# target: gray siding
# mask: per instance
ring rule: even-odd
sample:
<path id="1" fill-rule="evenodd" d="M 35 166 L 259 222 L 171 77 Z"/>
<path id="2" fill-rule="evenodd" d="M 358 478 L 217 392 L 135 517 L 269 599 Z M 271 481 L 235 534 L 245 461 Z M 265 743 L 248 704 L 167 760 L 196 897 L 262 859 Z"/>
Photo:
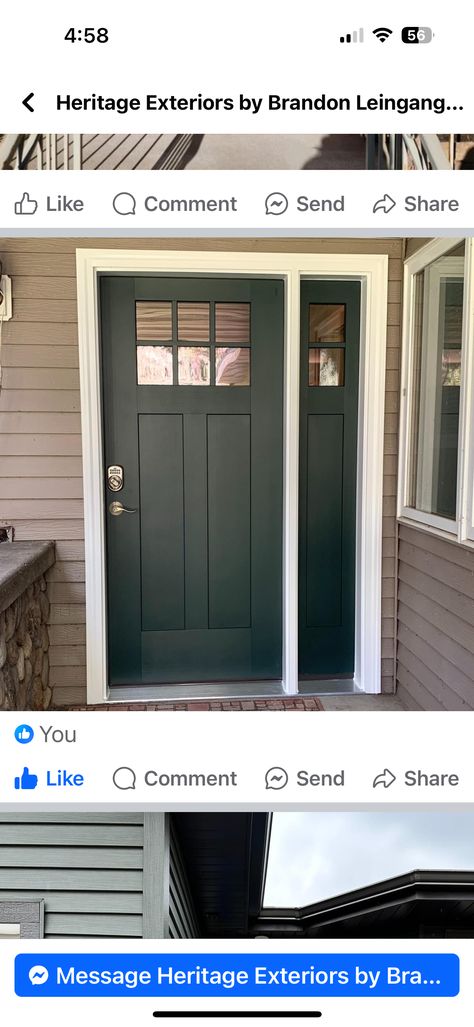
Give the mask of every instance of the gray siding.
<path id="1" fill-rule="evenodd" d="M 169 897 L 169 937 L 174 938 L 194 938 L 199 937 L 199 927 L 185 868 L 182 858 L 176 833 L 171 820 L 170 836 Z"/>
<path id="2" fill-rule="evenodd" d="M 45 938 L 86 936 L 91 937 L 141 937 L 143 929 L 143 849 L 144 841 L 143 814 L 0 814 L 0 903 L 44 901 L 44 934 Z"/>
<path id="3" fill-rule="evenodd" d="M 398 553 L 399 561 L 397 670 L 398 694 L 408 708 L 416 710 L 459 710 L 474 709 L 474 551 L 408 526 L 400 525 Z"/>

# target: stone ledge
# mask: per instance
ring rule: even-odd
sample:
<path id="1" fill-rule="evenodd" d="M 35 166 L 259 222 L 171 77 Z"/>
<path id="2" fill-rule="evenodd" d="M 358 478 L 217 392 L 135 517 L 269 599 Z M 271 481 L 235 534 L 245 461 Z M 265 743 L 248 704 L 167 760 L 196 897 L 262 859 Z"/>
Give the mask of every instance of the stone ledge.
<path id="1" fill-rule="evenodd" d="M 14 603 L 19 596 L 23 594 L 32 583 L 44 574 L 49 567 L 55 562 L 55 547 L 53 542 L 26 542 L 1 543 L 0 548 L 0 613 L 4 611 Z"/>

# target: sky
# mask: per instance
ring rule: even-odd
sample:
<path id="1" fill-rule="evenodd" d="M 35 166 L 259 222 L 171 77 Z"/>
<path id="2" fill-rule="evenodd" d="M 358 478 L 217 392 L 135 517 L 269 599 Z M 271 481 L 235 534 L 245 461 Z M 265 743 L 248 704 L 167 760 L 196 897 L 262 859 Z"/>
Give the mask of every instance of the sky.
<path id="1" fill-rule="evenodd" d="M 369 813 L 332 813 L 304 813 L 274 814 L 264 904 L 268 906 L 301 906 L 417 869 L 455 869 L 474 870 L 474 815 L 462 813 L 407 812 Z"/>

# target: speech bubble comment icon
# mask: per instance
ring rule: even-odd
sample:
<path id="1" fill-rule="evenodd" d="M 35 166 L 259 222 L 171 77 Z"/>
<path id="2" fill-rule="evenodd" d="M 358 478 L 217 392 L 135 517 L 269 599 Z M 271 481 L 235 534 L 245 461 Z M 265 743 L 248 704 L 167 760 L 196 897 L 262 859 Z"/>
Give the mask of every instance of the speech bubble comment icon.
<path id="1" fill-rule="evenodd" d="M 133 769 L 129 767 L 120 767 L 115 770 L 113 776 L 113 782 L 116 788 L 123 790 L 134 790 L 136 786 L 136 775 Z"/>
<path id="2" fill-rule="evenodd" d="M 288 774 L 284 768 L 280 767 L 272 767 L 265 773 L 265 785 L 267 790 L 282 790 L 288 783 Z"/>
<path id="3" fill-rule="evenodd" d="M 36 965 L 31 967 L 28 974 L 30 982 L 33 986 L 37 986 L 45 984 L 48 981 L 49 975 L 47 968 L 42 965 Z"/>
<path id="4" fill-rule="evenodd" d="M 136 212 L 136 201 L 134 196 L 128 192 L 121 192 L 116 194 L 113 200 L 113 207 L 116 213 L 123 216 L 130 215 L 134 215 Z"/>

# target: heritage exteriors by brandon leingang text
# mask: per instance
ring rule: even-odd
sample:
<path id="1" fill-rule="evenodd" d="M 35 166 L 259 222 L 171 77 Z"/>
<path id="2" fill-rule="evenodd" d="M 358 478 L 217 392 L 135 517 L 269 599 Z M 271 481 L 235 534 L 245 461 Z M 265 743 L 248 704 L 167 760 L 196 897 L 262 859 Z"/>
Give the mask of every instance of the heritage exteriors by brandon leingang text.
<path id="1" fill-rule="evenodd" d="M 162 97 L 155 94 L 147 94 L 142 97 L 115 97 L 92 93 L 87 96 L 74 96 L 70 94 L 57 94 L 56 107 L 58 111 L 111 111 L 121 114 L 141 110 L 156 112 L 203 111 L 237 111 L 255 114 L 271 112 L 356 111 L 392 111 L 403 114 L 413 111 L 431 111 L 438 114 L 451 110 L 463 110 L 461 105 L 448 104 L 445 97 L 388 96 L 382 93 L 372 96 L 355 95 L 351 97 L 333 96 L 323 93 L 312 97 L 284 96 L 277 94 L 269 94 L 265 97 L 253 97 L 240 94 L 236 97 L 210 97 L 199 93 L 194 96 L 185 97 L 174 94 Z"/>

